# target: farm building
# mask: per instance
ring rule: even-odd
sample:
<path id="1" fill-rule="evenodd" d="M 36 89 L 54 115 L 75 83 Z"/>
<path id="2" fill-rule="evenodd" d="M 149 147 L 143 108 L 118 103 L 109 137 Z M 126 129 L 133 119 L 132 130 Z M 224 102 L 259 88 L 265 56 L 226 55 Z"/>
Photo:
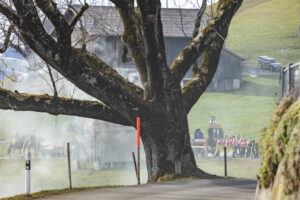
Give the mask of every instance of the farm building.
<path id="1" fill-rule="evenodd" d="M 98 120 L 91 120 L 75 119 L 69 127 L 69 131 L 74 133 L 74 137 L 71 143 L 73 166 L 76 169 L 83 169 L 92 167 L 93 168 L 99 170 L 106 168 L 128 165 L 132 165 L 133 161 L 132 152 L 136 152 L 136 144 L 137 138 L 135 129 L 132 127 L 124 126 L 106 122 Z M 141 148 L 141 160 L 144 161 L 145 159 L 143 148 Z"/>
<path id="2" fill-rule="evenodd" d="M 116 10 L 112 7 L 91 7 L 86 13 L 87 27 L 89 31 L 88 31 L 91 37 L 104 32 L 103 24 L 104 24 L 111 29 L 105 30 L 107 34 L 103 37 L 99 37 L 92 41 L 92 47 L 91 51 L 103 59 L 108 63 L 116 68 L 134 68 L 133 62 L 124 64 L 121 61 L 122 48 L 121 37 L 120 37 L 123 32 L 122 22 Z M 198 9 L 178 9 L 162 8 L 161 13 L 165 42 L 167 58 L 167 61 L 169 65 L 183 48 L 186 46 L 191 38 L 194 26 L 194 21 L 197 15 Z M 210 91 L 226 91 L 241 88 L 241 75 L 243 58 L 225 48 L 224 48 L 221 55 L 218 69 L 212 82 L 207 90 Z M 205 15 L 201 22 L 200 29 L 203 29 L 209 22 L 209 20 Z M 97 20 L 101 20 L 101 24 L 94 21 L 101 10 L 101 17 Z M 185 76 L 186 80 L 192 77 L 192 69 Z M 201 61 L 201 57 L 198 62 L 199 64 Z"/>
<path id="3" fill-rule="evenodd" d="M 214 76 L 214 78 L 208 87 L 206 91 L 228 91 L 240 88 L 242 83 L 241 73 L 242 69 L 242 61 L 244 61 L 244 58 L 243 58 L 231 51 L 225 48 L 223 48 L 219 62 L 219 65 L 217 70 Z M 192 77 L 192 70 L 190 69 L 186 75 L 186 79 Z M 200 63 L 202 58 L 200 58 Z"/>
<path id="4" fill-rule="evenodd" d="M 126 69 L 131 72 L 129 73 L 136 72 L 134 66 L 133 62 L 121 63 L 122 49 L 121 35 L 123 34 L 123 25 L 118 13 L 114 7 L 104 6 L 92 6 L 84 13 L 83 20 L 88 33 L 86 37 L 87 45 L 87 50 L 94 53 L 106 62 L 115 68 L 120 72 L 123 72 L 122 69 Z M 161 15 L 165 40 L 167 59 L 169 65 L 183 48 L 187 45 L 191 38 L 194 26 L 194 21 L 197 15 L 198 9 L 186 9 L 162 8 Z M 208 91 L 226 91 L 240 88 L 242 80 L 241 78 L 242 64 L 243 58 L 225 48 L 222 51 L 218 69 L 213 80 L 207 90 Z M 73 33 L 73 42 L 78 45 L 81 38 L 81 31 L 78 26 Z M 53 26 L 48 20 L 45 23 L 46 30 L 55 37 L 55 31 Z M 200 29 L 203 29 L 209 22 L 208 17 L 204 15 L 201 22 Z M 71 21 L 74 15 L 73 11 L 67 10 L 65 14 L 67 21 Z M 191 68 L 185 77 L 186 81 L 193 76 Z M 75 6 L 75 8 L 80 9 L 80 6 Z M 201 58 L 197 61 L 201 63 Z"/>
<path id="5" fill-rule="evenodd" d="M 133 160 L 132 156 L 132 152 L 136 152 L 136 143 L 137 139 L 135 128 L 126 126 L 118 125 L 97 120 L 95 120 L 93 124 L 94 130 L 94 134 L 95 138 L 93 142 L 94 142 L 94 148 L 95 160 L 100 161 L 98 166 L 103 167 L 109 167 L 132 164 Z M 141 156 L 141 160 L 145 160 L 144 154 L 143 152 L 143 148 L 141 148 L 142 151 Z"/>

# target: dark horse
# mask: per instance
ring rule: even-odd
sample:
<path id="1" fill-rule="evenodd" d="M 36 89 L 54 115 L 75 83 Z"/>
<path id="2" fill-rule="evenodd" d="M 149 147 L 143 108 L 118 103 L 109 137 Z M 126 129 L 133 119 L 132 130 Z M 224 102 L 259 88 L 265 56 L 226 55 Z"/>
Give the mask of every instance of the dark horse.
<path id="1" fill-rule="evenodd" d="M 23 136 L 18 136 L 20 137 L 15 137 L 14 140 L 13 138 L 9 144 L 7 151 L 7 155 L 10 156 L 12 152 L 13 153 L 14 153 L 16 149 L 17 150 L 19 151 L 19 156 L 22 157 L 23 157 L 22 150 L 23 150 L 23 146 L 25 141 L 25 137 Z"/>
<path id="2" fill-rule="evenodd" d="M 27 139 L 23 136 L 16 136 L 10 143 L 8 147 L 7 154 L 9 156 L 17 150 L 19 151 L 19 155 L 22 159 L 24 156 L 26 149 L 29 153 L 33 148 L 35 156 L 38 156 L 40 147 L 40 143 L 38 142 L 36 136 L 34 135 L 32 135 L 28 138 L 30 139 Z"/>

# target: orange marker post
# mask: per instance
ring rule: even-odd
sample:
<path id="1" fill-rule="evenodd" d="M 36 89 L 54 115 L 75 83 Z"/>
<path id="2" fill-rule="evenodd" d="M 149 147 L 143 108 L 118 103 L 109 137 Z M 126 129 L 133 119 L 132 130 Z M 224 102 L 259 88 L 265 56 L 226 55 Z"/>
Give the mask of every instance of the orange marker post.
<path id="1" fill-rule="evenodd" d="M 137 117 L 137 147 L 140 147 L 140 119 L 141 118 Z"/>
<path id="2" fill-rule="evenodd" d="M 138 174 L 137 172 L 138 180 L 138 185 L 140 185 L 140 119 L 141 118 L 137 117 L 137 159 L 138 163 L 137 170 Z"/>

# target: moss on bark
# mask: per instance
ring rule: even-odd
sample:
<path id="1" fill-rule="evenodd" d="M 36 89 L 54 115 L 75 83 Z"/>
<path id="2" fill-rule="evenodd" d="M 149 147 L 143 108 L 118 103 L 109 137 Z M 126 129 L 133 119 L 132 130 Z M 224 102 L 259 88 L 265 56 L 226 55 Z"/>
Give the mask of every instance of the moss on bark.
<path id="1" fill-rule="evenodd" d="M 293 97 L 285 97 L 277 107 L 268 129 L 264 129 L 262 133 L 261 144 L 261 168 L 258 176 L 259 186 L 257 190 L 256 199 L 298 199 L 300 186 L 300 148 L 299 144 L 300 140 L 300 101 L 294 102 Z"/>

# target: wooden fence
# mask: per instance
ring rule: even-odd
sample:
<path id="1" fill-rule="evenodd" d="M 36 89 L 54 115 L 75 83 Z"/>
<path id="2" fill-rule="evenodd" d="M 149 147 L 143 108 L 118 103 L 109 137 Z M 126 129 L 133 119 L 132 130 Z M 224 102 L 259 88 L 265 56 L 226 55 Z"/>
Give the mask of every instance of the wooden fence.
<path id="1" fill-rule="evenodd" d="M 278 100 L 280 100 L 280 99 L 288 94 L 292 94 L 293 95 L 297 98 L 299 98 L 300 92 L 300 62 L 299 62 L 295 64 L 291 64 L 287 67 L 282 69 L 280 73 L 279 82 L 278 96 Z"/>

